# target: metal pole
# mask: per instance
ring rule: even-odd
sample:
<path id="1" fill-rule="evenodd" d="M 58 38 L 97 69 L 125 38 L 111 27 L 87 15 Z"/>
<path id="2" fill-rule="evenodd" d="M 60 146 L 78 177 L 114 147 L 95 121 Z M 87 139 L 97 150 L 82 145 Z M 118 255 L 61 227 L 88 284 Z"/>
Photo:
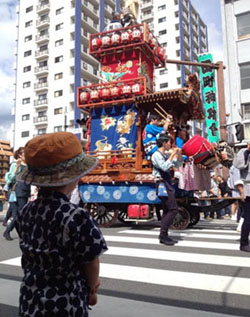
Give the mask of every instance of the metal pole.
<path id="1" fill-rule="evenodd" d="M 172 60 L 168 59 L 167 58 L 166 63 L 173 64 L 189 65 L 192 66 L 209 67 L 213 68 L 214 69 L 219 69 L 220 67 L 219 63 L 213 64 L 215 63 L 201 63 L 189 61 L 176 60 Z M 223 65 L 222 65 L 224 70 L 226 67 Z"/>

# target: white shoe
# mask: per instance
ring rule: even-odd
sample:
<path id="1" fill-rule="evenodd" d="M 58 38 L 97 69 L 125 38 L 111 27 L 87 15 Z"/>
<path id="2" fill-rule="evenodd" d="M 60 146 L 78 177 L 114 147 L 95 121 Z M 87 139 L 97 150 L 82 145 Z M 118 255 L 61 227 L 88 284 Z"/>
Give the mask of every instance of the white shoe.
<path id="1" fill-rule="evenodd" d="M 235 214 L 231 216 L 231 220 L 237 220 L 237 215 Z"/>
<path id="2" fill-rule="evenodd" d="M 236 230 L 237 232 L 241 232 L 241 228 L 244 220 L 243 218 L 240 218 L 240 220 Z"/>

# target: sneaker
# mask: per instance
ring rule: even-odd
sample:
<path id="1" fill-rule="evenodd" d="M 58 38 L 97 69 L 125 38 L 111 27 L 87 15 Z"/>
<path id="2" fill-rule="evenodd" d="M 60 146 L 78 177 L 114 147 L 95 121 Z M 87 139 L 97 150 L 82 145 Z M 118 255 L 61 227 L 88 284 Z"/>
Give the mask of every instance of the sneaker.
<path id="1" fill-rule="evenodd" d="M 236 230 L 237 232 L 241 232 L 241 228 L 244 221 L 244 218 L 240 218 L 240 220 Z"/>
<path id="2" fill-rule="evenodd" d="M 237 215 L 235 214 L 231 216 L 231 220 L 237 220 Z"/>
<path id="3" fill-rule="evenodd" d="M 214 219 L 209 216 L 203 218 L 207 220 L 211 220 Z"/>
<path id="4" fill-rule="evenodd" d="M 159 242 L 166 245 L 173 245 L 179 241 L 174 240 L 167 236 L 165 237 L 160 237 L 159 235 Z"/>
<path id="5" fill-rule="evenodd" d="M 240 246 L 240 250 L 246 252 L 250 252 L 250 246 L 248 245 L 243 245 L 245 246 Z"/>

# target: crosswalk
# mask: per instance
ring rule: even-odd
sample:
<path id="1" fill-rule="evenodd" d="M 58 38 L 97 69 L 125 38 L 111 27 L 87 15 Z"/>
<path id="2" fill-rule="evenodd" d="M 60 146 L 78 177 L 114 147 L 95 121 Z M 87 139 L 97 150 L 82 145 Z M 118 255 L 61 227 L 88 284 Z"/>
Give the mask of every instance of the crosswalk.
<path id="1" fill-rule="evenodd" d="M 226 313 L 233 311 L 235 316 L 250 316 L 250 258 L 248 254 L 239 251 L 239 234 L 235 230 L 235 226 L 225 227 L 220 222 L 216 229 L 210 225 L 202 224 L 193 230 L 172 231 L 171 235 L 179 242 L 174 246 L 166 246 L 158 243 L 159 228 L 148 228 L 143 226 L 128 228 L 103 229 L 103 233 L 110 249 L 102 256 L 100 275 L 102 279 L 102 294 L 108 293 L 114 296 L 119 293 L 131 298 L 146 298 L 150 301 L 162 304 L 170 304 L 198 308 L 208 311 L 212 307 L 216 307 L 216 311 Z M 0 262 L 0 264 L 19 267 L 21 266 L 20 256 Z"/>

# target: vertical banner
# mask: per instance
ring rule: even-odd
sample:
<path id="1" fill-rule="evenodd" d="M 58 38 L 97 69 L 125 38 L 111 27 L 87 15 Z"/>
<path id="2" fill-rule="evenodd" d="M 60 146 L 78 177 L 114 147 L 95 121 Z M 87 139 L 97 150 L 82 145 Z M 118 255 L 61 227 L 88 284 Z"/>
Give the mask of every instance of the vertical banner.
<path id="1" fill-rule="evenodd" d="M 200 78 L 202 90 L 202 94 L 204 103 L 205 110 L 206 122 L 208 137 L 208 141 L 217 143 L 220 137 L 219 134 L 219 130 L 218 109 L 216 97 L 215 69 L 208 67 L 199 67 Z M 213 59 L 211 54 L 203 54 L 198 57 L 198 63 L 213 63 Z"/>

